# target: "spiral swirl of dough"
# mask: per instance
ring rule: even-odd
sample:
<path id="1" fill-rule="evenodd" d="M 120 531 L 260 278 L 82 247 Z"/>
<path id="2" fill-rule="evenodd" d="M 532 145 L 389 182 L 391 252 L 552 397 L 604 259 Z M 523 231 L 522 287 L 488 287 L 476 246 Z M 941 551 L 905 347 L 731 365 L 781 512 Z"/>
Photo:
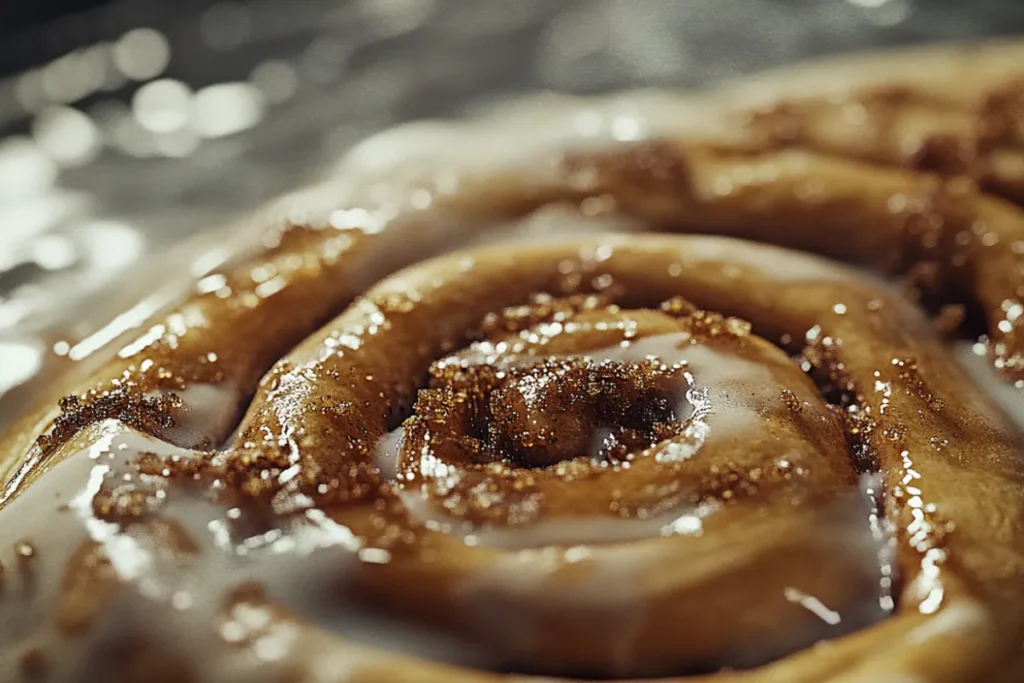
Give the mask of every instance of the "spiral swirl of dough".
<path id="1" fill-rule="evenodd" d="M 486 163 L 399 165 L 345 177 L 286 199 L 238 230 L 253 237 L 251 247 L 198 278 L 187 297 L 153 318 L 94 371 L 27 416 L 0 446 L 8 454 L 1 507 L 0 670 L 13 679 L 156 681 L 498 681 L 508 676 L 667 677 L 714 681 L 1016 680 L 1024 669 L 1024 472 L 1022 431 L 954 360 L 930 311 L 982 321 L 993 360 L 1009 382 L 1024 380 L 1020 335 L 1024 290 L 1024 213 L 1015 205 L 1019 144 L 1011 77 L 989 78 L 1017 47 L 1006 45 L 950 60 L 985 84 L 979 93 L 937 100 L 926 79 L 853 88 L 843 100 L 795 96 L 766 109 L 722 109 L 728 135 L 668 134 L 596 148 L 566 145 Z M 882 271 L 904 278 L 904 292 L 878 277 Z M 850 107 L 866 117 L 862 128 L 851 123 Z"/>

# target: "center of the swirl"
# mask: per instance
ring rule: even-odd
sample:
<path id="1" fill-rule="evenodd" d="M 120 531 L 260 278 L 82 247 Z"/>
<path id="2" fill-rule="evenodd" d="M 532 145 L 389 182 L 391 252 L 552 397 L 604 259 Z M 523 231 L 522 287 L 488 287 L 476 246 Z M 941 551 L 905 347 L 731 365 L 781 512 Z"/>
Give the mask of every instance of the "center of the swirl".
<path id="1" fill-rule="evenodd" d="M 416 411 L 420 419 L 430 423 L 435 449 L 439 437 L 472 448 L 476 455 L 462 454 L 475 463 L 502 461 L 517 467 L 536 468 L 586 456 L 601 461 L 619 461 L 631 452 L 641 450 L 679 433 L 686 418 L 675 413 L 679 395 L 687 388 L 682 367 L 669 367 L 654 359 L 623 362 L 582 357 L 552 357 L 517 366 L 473 365 L 462 367 L 453 364 L 435 368 L 433 385 L 422 395 Z M 441 416 L 457 417 L 442 421 Z"/>

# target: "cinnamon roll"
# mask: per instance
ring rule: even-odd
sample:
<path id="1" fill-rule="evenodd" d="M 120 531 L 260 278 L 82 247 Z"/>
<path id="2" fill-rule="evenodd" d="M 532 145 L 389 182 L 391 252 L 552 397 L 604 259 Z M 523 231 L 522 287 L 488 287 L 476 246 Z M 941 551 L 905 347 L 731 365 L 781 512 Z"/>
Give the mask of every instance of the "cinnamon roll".
<path id="1" fill-rule="evenodd" d="M 886 83 L 871 83 L 854 67 L 840 97 L 790 88 L 785 77 L 765 77 L 775 101 L 752 104 L 750 84 L 698 98 L 646 100 L 649 115 L 625 115 L 633 100 L 578 107 L 548 122 L 569 121 L 578 134 L 547 133 L 521 114 L 538 145 L 517 144 L 506 122 L 460 126 L 416 150 L 400 132 L 358 148 L 337 178 L 282 200 L 231 233 L 249 241 L 231 260 L 201 273 L 181 300 L 111 347 L 88 377 L 71 378 L 5 436 L 0 531 L 0 671 L 6 681 L 467 681 L 654 678 L 695 681 L 1018 681 L 1024 674 L 1024 436 L 1011 413 L 1024 379 L 1020 329 L 1024 307 L 1024 211 L 1019 206 L 1018 44 L 887 56 Z M 1002 406 L 954 357 L 948 337 L 975 329 L 1011 403 Z M 963 79 L 931 79 L 929 54 Z M 607 128 L 615 140 L 579 139 Z"/>

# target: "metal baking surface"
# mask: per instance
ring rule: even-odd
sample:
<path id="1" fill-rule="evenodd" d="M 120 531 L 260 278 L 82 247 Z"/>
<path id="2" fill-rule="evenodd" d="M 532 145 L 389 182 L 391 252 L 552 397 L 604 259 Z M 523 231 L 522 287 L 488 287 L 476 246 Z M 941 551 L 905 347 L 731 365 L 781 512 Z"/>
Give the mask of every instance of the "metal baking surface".
<path id="1" fill-rule="evenodd" d="M 828 53 L 941 40 L 965 40 L 1024 32 L 1024 5 L 1016 0 L 797 0 L 256 0 L 252 2 L 151 2 L 132 0 L 58 21 L 38 31 L 9 31 L 2 41 L 3 65 L 29 65 L 0 80 L 0 396 L 0 425 L 13 411 L 12 391 L 52 364 L 85 355 L 83 344 L 103 326 L 86 313 L 129 267 L 309 179 L 366 134 L 415 118 L 460 116 L 535 91 L 594 93 L 641 86 L 690 87 Z"/>

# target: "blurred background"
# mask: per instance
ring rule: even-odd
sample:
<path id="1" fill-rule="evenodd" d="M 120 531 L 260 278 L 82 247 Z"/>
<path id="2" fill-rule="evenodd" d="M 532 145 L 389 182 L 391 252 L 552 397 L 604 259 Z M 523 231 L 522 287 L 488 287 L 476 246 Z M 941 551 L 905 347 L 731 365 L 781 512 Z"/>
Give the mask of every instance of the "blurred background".
<path id="1" fill-rule="evenodd" d="M 637 86 L 690 87 L 824 54 L 884 46 L 1024 33 L 1024 3 L 1014 0 L 445 0 L 121 0 L 9 1 L 0 4 L 0 423 L 11 410 L 13 389 L 44 369 L 84 357 L 103 322 L 89 315 L 99 297 L 131 266 L 311 178 L 366 134 L 413 118 L 458 116 L 530 91 L 596 93 Z"/>

